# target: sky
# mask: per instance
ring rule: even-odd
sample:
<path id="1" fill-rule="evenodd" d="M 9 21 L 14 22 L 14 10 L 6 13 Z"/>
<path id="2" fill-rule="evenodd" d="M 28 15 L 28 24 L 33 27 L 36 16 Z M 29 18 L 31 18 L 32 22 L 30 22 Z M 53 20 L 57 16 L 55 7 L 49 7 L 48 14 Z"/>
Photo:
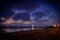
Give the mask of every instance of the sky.
<path id="1" fill-rule="evenodd" d="M 6 26 L 6 25 L 11 26 L 25 26 L 32 25 L 32 24 L 36 26 L 45 26 L 57 24 L 60 24 L 59 19 L 60 21 L 60 8 L 59 10 L 60 6 L 59 3 L 60 5 L 60 1 L 58 0 L 55 1 L 51 0 L 17 0 L 15 1 L 11 0 L 13 1 L 9 0 L 10 1 L 6 0 L 1 0 L 0 3 L 1 6 L 0 7 L 1 12 L 0 13 L 0 25 L 3 26 L 3 25 Z"/>

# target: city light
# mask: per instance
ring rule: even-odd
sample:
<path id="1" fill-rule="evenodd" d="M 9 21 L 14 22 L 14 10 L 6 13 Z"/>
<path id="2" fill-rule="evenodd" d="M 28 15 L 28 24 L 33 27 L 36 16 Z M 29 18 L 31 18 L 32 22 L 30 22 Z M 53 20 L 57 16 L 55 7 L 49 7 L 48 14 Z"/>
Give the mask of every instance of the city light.
<path id="1" fill-rule="evenodd" d="M 55 23 L 53 26 L 56 27 Z"/>

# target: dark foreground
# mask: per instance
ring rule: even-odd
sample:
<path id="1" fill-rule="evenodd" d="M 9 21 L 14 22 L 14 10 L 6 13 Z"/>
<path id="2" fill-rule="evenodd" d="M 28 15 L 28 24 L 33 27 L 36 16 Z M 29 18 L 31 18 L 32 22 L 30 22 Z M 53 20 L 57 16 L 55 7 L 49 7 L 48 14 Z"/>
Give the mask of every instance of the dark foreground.
<path id="1" fill-rule="evenodd" d="M 47 28 L 39 30 L 26 31 L 22 32 L 24 31 L 20 32 L 7 33 L 0 34 L 0 40 L 60 40 L 60 28 Z"/>

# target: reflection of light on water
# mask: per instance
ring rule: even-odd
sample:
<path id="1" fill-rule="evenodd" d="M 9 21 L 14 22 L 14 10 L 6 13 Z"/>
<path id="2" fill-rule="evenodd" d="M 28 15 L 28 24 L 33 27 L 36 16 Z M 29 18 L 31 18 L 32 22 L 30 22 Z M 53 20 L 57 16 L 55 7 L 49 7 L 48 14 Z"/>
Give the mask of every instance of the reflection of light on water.
<path id="1" fill-rule="evenodd" d="M 24 29 L 19 28 L 17 29 L 2 29 L 6 32 L 14 32 L 19 31 L 23 31 L 32 30 L 29 28 L 22 28 Z"/>
<path id="2" fill-rule="evenodd" d="M 11 29 L 13 28 L 7 29 L 2 29 L 3 31 L 8 32 L 18 32 L 25 31 L 34 30 L 45 29 L 43 28 L 34 28 L 34 25 L 32 25 L 32 28 L 15 28 Z"/>

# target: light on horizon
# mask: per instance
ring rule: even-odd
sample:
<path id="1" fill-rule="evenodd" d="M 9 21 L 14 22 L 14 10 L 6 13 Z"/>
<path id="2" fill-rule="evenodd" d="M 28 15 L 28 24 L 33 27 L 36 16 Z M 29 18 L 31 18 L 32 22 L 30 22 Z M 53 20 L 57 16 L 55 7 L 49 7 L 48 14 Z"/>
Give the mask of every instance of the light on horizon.
<path id="1" fill-rule="evenodd" d="M 32 25 L 32 30 L 34 30 L 34 25 Z"/>
<path id="2" fill-rule="evenodd" d="M 59 23 L 58 26 L 59 27 L 60 27 Z"/>
<path id="3" fill-rule="evenodd" d="M 55 23 L 53 26 L 56 27 Z"/>

